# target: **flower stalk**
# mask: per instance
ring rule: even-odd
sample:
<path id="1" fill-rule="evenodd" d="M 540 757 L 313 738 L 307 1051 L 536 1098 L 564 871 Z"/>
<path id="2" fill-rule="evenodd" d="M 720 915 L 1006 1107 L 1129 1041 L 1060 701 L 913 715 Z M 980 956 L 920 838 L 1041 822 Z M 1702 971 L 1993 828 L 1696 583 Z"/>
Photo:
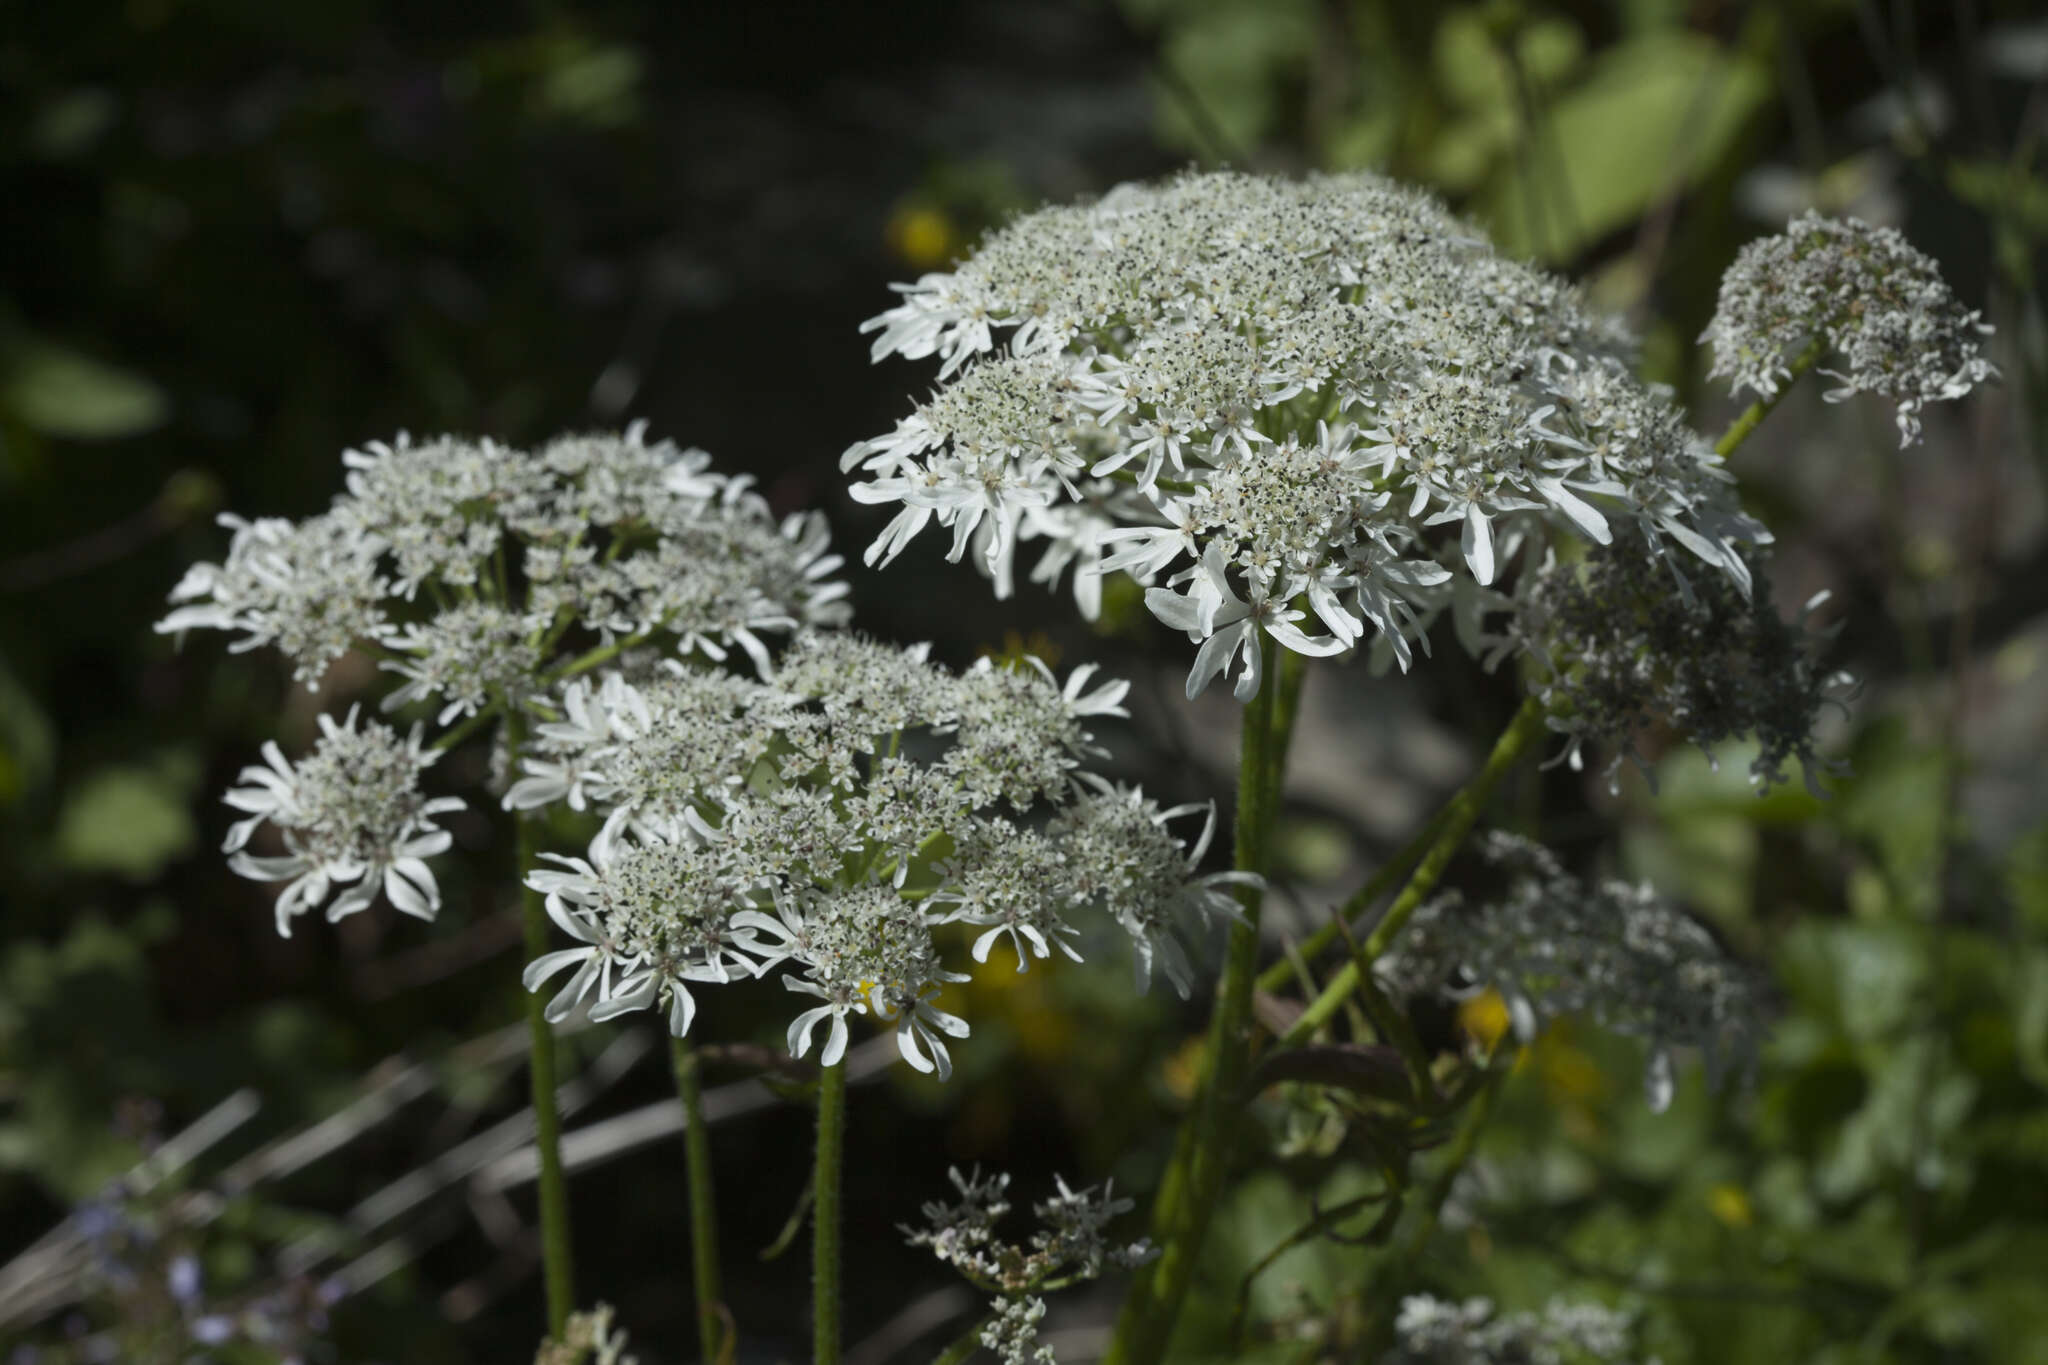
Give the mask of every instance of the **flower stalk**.
<path id="1" fill-rule="evenodd" d="M 713 1170 L 702 1104 L 702 1056 L 684 1039 L 670 1035 L 670 1053 L 676 1087 L 685 1117 L 684 1137 L 690 1220 L 693 1288 L 701 1358 L 706 1365 L 726 1359 L 727 1333 L 722 1295 Z"/>
<path id="2" fill-rule="evenodd" d="M 546 997 L 524 991 L 530 1035 L 530 1076 L 539 1167 L 538 1185 L 547 1312 L 550 1336 L 561 1337 L 575 1304 L 567 1184 L 560 1153 L 560 1118 L 556 1108 L 557 1070 L 554 1032 L 546 1016 Z M 525 955 L 529 961 L 548 951 L 552 932 L 543 894 L 522 883 L 521 897 Z M 539 840 L 536 819 L 516 815 L 518 867 L 525 869 L 536 865 Z"/>
<path id="3" fill-rule="evenodd" d="M 1161 1359 L 1184 1299 L 1222 1187 L 1235 1120 L 1235 1099 L 1250 1060 L 1250 1014 L 1256 978 L 1262 887 L 1248 884 L 1237 892 L 1244 919 L 1233 925 L 1204 1052 L 1195 1110 L 1182 1127 L 1176 1149 L 1157 1196 L 1152 1225 L 1161 1256 L 1134 1279 L 1105 1361 L 1110 1365 L 1138 1365 Z M 1244 706 L 1235 827 L 1235 869 L 1263 876 L 1270 858 L 1270 836 L 1281 787 L 1284 738 L 1275 722 L 1284 702 L 1290 725 L 1301 677 L 1296 671 L 1292 686 L 1268 686 Z M 1263 642 L 1265 676 L 1272 679 L 1277 645 L 1269 638 Z"/>
<path id="4" fill-rule="evenodd" d="M 818 1085 L 813 1217 L 813 1365 L 836 1365 L 841 1356 L 841 1204 L 847 1072 L 843 1061 L 821 1068 Z"/>
<path id="5" fill-rule="evenodd" d="M 1788 363 L 1785 375 L 1773 392 L 1756 400 L 1736 418 L 1714 446 L 1715 453 L 1725 459 L 1746 440 L 1801 377 L 1814 367 L 1827 350 L 1827 336 L 1819 333 Z"/>

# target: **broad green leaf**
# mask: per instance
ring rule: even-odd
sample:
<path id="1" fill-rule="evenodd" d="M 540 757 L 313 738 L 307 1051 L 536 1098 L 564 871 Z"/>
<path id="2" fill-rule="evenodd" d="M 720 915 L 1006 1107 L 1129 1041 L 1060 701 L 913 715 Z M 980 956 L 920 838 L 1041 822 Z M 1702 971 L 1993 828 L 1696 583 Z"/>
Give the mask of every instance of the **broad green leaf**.
<path id="1" fill-rule="evenodd" d="M 152 768 L 126 766 L 103 769 L 80 782 L 68 795 L 59 817 L 54 843 L 59 859 L 74 870 L 90 873 L 112 873 L 134 881 L 147 881 L 167 864 L 193 850 L 199 832 L 188 805 L 193 775 L 172 764 Z"/>

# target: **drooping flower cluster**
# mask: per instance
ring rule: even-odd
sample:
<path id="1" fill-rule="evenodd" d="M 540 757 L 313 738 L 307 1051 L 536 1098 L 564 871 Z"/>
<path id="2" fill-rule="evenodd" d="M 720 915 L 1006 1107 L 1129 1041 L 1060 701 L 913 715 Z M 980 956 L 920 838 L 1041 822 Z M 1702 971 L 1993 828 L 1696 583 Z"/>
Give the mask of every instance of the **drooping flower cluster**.
<path id="1" fill-rule="evenodd" d="M 1382 1365 L 1656 1365 L 1654 1358 L 1641 1357 L 1636 1346 L 1632 1315 L 1591 1302 L 1571 1303 L 1553 1300 L 1540 1312 L 1499 1313 L 1491 1301 L 1478 1297 L 1459 1304 L 1420 1294 L 1404 1299 L 1394 1327 L 1399 1348 L 1382 1358 Z"/>
<path id="2" fill-rule="evenodd" d="M 942 962 L 940 928 L 957 923 L 980 929 L 970 952 L 981 963 L 1006 939 L 1021 969 L 1055 947 L 1075 958 L 1084 912 L 1120 926 L 1136 946 L 1141 985 L 1156 961 L 1184 994 L 1190 982 L 1175 923 L 1236 913 L 1226 889 L 1245 874 L 1195 874 L 1213 825 L 1213 811 L 1191 853 L 1167 825 L 1202 808 L 1161 809 L 1138 791 L 1109 785 L 1083 766 L 1101 753 L 1088 726 L 1097 717 L 1122 714 L 1123 682 L 1094 685 L 1090 666 L 1061 683 L 1034 658 L 1006 668 L 987 660 L 959 675 L 932 664 L 922 647 L 898 648 L 840 632 L 803 632 L 764 682 L 671 661 L 636 682 L 619 670 L 562 688 L 557 720 L 540 724 L 505 803 L 518 810 L 560 801 L 606 814 L 588 855 L 530 875 L 555 922 L 581 945 L 538 958 L 526 972 L 529 990 L 569 970 L 546 1012 L 557 1019 L 587 1001 L 594 1019 L 659 1006 L 679 1037 L 695 1016 L 694 987 L 751 978 L 785 966 L 784 986 L 810 999 L 789 1025 L 789 1049 L 804 1056 L 823 1029 L 822 1062 L 840 1061 L 856 1014 L 894 1028 L 902 1056 L 920 1070 L 951 1073 L 947 1039 L 965 1036 L 968 1025 L 934 1001 L 944 985 L 968 979 Z"/>
<path id="3" fill-rule="evenodd" d="M 1695 1046 L 1703 1053 L 1711 1082 L 1730 1070 L 1748 1074 L 1767 1021 L 1763 983 L 1754 971 L 1729 956 L 1702 925 L 1646 888 L 1612 880 L 1590 885 L 1565 872 L 1548 849 L 1496 831 L 1485 840 L 1484 855 L 1509 880 L 1503 894 L 1476 904 L 1458 892 L 1446 893 L 1418 908 L 1394 950 L 1375 965 L 1389 989 L 1407 997 L 1444 990 L 1465 995 L 1491 986 L 1505 997 L 1517 1036 L 1529 1040 L 1547 1018 L 1581 1013 L 1608 1029 L 1645 1040 L 1652 1049 L 1645 1080 L 1649 1104 L 1661 1112 L 1675 1088 L 1670 1049 Z"/>
<path id="4" fill-rule="evenodd" d="M 1032 1206 L 1041 1227 L 1026 1244 L 1009 1242 L 995 1228 L 1011 1207 L 1006 1197 L 1010 1176 L 1001 1172 L 983 1179 L 978 1169 L 968 1176 L 953 1167 L 948 1175 L 960 1198 L 925 1203 L 923 1227 L 903 1227 L 910 1245 L 926 1248 L 994 1298 L 981 1343 L 1008 1365 L 1054 1361 L 1052 1349 L 1039 1340 L 1038 1327 L 1046 1311 L 1042 1292 L 1096 1279 L 1107 1270 L 1128 1270 L 1144 1265 L 1158 1254 L 1145 1239 L 1124 1245 L 1107 1238 L 1108 1223 L 1134 1206 L 1131 1201 L 1112 1198 L 1110 1188 L 1073 1190 L 1056 1176 L 1059 1194 Z"/>
<path id="5" fill-rule="evenodd" d="M 1790 358 L 1811 343 L 1823 343 L 1837 368 L 1821 367 L 1839 385 L 1824 395 L 1832 402 L 1868 392 L 1894 400 L 1902 447 L 1920 439 L 1922 409 L 1930 402 L 1959 399 L 1998 373 L 1981 352 L 1981 338 L 1992 331 L 1978 311 L 1966 309 L 1943 278 L 1937 263 L 1911 246 L 1898 231 L 1850 219 L 1831 219 L 1810 211 L 1779 233 L 1747 244 L 1723 278 L 1716 314 L 1700 339 L 1713 349 L 1712 374 L 1769 399 L 1791 374 Z"/>
<path id="6" fill-rule="evenodd" d="M 887 435 L 853 445 L 842 463 L 865 471 L 856 499 L 902 506 L 867 555 L 887 560 L 929 523 L 950 530 L 955 560 L 970 550 L 1006 594 L 1021 541 L 1048 542 L 1033 577 L 1050 582 L 1071 569 L 1083 611 L 1095 612 L 1103 573 L 1119 569 L 1150 585 L 1149 608 L 1200 646 L 1188 690 L 1236 667 L 1240 698 L 1256 693 L 1262 636 L 1307 655 L 1337 654 L 1374 638 L 1405 668 L 1435 613 L 1473 600 L 1523 548 L 1566 533 L 1606 543 L 1621 525 L 1661 549 L 1671 543 L 1740 580 L 1739 543 L 1765 537 L 1733 504 L 1719 460 L 1660 391 L 1634 380 L 1622 358 L 1628 340 L 1557 279 L 1503 258 L 1432 198 L 1366 174 L 1282 180 L 1219 172 L 1120 188 L 1092 205 L 1042 208 L 995 234 L 958 269 L 899 287 L 903 302 L 872 321 L 875 356 L 940 357 L 942 388 Z"/>
<path id="7" fill-rule="evenodd" d="M 1817 594 L 1789 621 L 1779 617 L 1761 553 L 1744 553 L 1748 592 L 1715 575 L 1671 592 L 1640 543 L 1621 540 L 1592 550 L 1578 563 L 1550 560 L 1519 583 L 1512 618 L 1494 644 L 1490 664 L 1512 654 L 1531 660 L 1531 686 L 1546 708 L 1549 727 L 1568 738 L 1564 755 L 1577 769 L 1588 743 L 1616 748 L 1610 777 L 1625 756 L 1649 771 L 1639 740 L 1654 727 L 1672 727 L 1712 757 L 1719 746 L 1752 735 L 1760 748 L 1749 774 L 1760 790 L 1786 780 L 1785 765 L 1797 759 L 1808 788 L 1820 795 L 1818 776 L 1840 768 L 1813 751 L 1813 730 L 1826 703 L 1839 703 L 1855 689 L 1849 675 L 1821 668 L 1817 654 L 1827 635 L 1808 629 L 1808 619 L 1829 594 Z"/>
<path id="8" fill-rule="evenodd" d="M 346 489 L 326 511 L 303 520 L 222 518 L 233 534 L 225 562 L 196 564 L 176 587 L 160 633 L 209 628 L 238 632 L 234 651 L 275 644 L 309 687 L 347 650 L 364 649 L 401 680 L 383 699 L 387 711 L 423 702 L 437 727 L 517 717 L 552 685 L 633 646 L 720 662 L 736 647 L 764 670 L 770 661 L 764 634 L 843 623 L 848 613 L 821 518 L 801 515 L 778 522 L 747 480 L 714 473 L 704 452 L 646 441 L 638 425 L 623 434 L 564 436 L 535 451 L 453 437 L 374 444 L 344 454 Z M 433 819 L 463 802 L 423 796 L 417 777 L 439 752 L 415 725 L 409 738 L 351 714 L 345 726 L 324 718 L 317 748 L 294 764 L 272 743 L 227 801 L 251 815 L 230 830 L 225 847 L 242 876 L 289 882 L 276 903 L 279 929 L 347 884 L 327 909 L 331 919 L 368 907 L 381 890 L 398 910 L 430 919 L 441 900 L 426 860 L 450 844 Z M 257 856 L 247 845 L 266 820 L 283 839 L 284 856 Z"/>

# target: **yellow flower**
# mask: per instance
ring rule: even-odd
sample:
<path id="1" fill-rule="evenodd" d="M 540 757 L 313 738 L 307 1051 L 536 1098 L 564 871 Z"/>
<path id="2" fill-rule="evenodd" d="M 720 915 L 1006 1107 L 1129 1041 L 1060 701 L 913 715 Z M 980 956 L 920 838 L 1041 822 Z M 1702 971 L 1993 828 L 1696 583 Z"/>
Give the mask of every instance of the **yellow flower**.
<path id="1" fill-rule="evenodd" d="M 1731 1229 L 1746 1229 L 1754 1224 L 1754 1209 L 1746 1192 L 1741 1186 L 1731 1183 L 1722 1183 L 1714 1186 L 1707 1192 L 1707 1203 L 1709 1210 L 1716 1219 Z"/>
<path id="2" fill-rule="evenodd" d="M 956 238 L 952 222 L 942 210 L 931 205 L 908 202 L 898 206 L 887 225 L 886 234 L 890 246 L 906 263 L 920 270 L 930 270 L 946 264 L 954 253 Z"/>
<path id="3" fill-rule="evenodd" d="M 1509 1029 L 1510 1017 L 1505 1000 L 1497 990 L 1490 988 L 1461 1002 L 1458 1009 L 1458 1022 L 1464 1032 L 1488 1051 L 1492 1050 Z"/>

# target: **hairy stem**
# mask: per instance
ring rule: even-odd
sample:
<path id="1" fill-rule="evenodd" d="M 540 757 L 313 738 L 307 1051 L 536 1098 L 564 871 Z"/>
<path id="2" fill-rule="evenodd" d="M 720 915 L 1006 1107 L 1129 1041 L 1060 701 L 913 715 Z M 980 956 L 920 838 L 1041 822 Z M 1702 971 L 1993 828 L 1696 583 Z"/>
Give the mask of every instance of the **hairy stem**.
<path id="1" fill-rule="evenodd" d="M 1715 453 L 1725 458 L 1746 440 L 1803 375 L 1815 366 L 1826 350 L 1825 335 L 1817 335 L 1789 364 L 1788 373 L 1773 394 L 1758 399 L 1736 418 L 1714 446 Z"/>
<path id="2" fill-rule="evenodd" d="M 1236 1103 L 1251 1051 L 1250 1013 L 1255 981 L 1262 893 L 1256 886 L 1238 890 L 1244 921 L 1233 925 L 1204 1052 L 1195 1108 L 1181 1127 L 1175 1151 L 1155 1200 L 1153 1227 L 1162 1255 L 1134 1278 L 1105 1361 L 1107 1365 L 1154 1365 L 1163 1355 L 1190 1283 L 1222 1187 L 1236 1121 Z M 1269 639 L 1264 642 L 1266 688 L 1244 707 L 1235 828 L 1237 869 L 1263 874 L 1268 862 L 1270 837 L 1282 779 L 1274 722 L 1285 688 L 1275 676 L 1276 645 Z"/>
<path id="3" fill-rule="evenodd" d="M 1360 961 L 1370 963 L 1385 951 L 1417 908 L 1433 890 L 1499 783 L 1514 769 L 1545 732 L 1544 711 L 1535 699 L 1525 701 L 1496 743 L 1481 771 L 1447 803 L 1430 843 L 1405 887 L 1359 950 L 1293 1024 L 1277 1044 L 1282 1047 L 1300 1045 L 1322 1027 L 1352 995 L 1361 981 Z"/>
<path id="4" fill-rule="evenodd" d="M 554 1103 L 557 1085 L 556 1039 L 545 1014 L 546 993 L 530 992 L 525 996 L 531 1043 L 529 1068 L 539 1162 L 538 1185 L 546 1301 L 550 1335 L 560 1339 L 575 1303 L 567 1186 L 560 1154 L 560 1118 Z M 542 894 L 524 885 L 524 872 L 535 865 L 539 842 L 537 821 L 515 815 L 526 960 L 531 961 L 549 951 L 550 923 Z"/>
<path id="5" fill-rule="evenodd" d="M 817 1095 L 817 1127 L 813 1217 L 814 1239 L 813 1270 L 813 1365 L 837 1365 L 841 1354 L 841 1195 L 846 1097 L 846 1070 L 844 1061 L 821 1069 Z"/>
<path id="6" fill-rule="evenodd" d="M 686 1040 L 670 1036 L 671 1059 L 677 1091 L 685 1116 L 684 1136 L 691 1236 L 693 1284 L 701 1358 L 706 1365 L 722 1360 L 725 1334 L 712 1162 L 702 1108 L 701 1056 Z"/>

